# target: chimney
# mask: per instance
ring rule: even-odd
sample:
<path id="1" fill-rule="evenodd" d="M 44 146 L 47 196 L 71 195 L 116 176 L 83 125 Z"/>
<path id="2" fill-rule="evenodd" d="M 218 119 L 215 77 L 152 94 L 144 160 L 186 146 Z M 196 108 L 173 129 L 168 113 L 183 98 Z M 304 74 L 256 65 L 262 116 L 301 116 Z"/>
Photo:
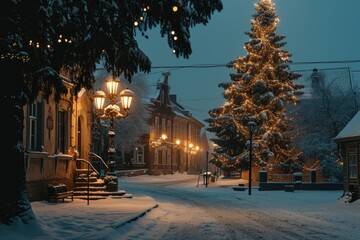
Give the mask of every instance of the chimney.
<path id="1" fill-rule="evenodd" d="M 177 103 L 177 95 L 175 94 L 170 94 L 170 99 L 173 103 Z"/>

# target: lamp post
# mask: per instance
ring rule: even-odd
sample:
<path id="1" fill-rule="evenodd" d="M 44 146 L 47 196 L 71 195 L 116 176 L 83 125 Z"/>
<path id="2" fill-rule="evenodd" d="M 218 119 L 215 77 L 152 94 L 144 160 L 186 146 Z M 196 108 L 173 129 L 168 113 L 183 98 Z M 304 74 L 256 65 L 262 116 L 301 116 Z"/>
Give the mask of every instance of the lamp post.
<path id="1" fill-rule="evenodd" d="M 105 98 L 106 100 L 106 95 L 103 91 L 99 90 L 95 92 L 94 97 L 94 102 L 96 113 L 100 119 L 106 120 L 108 119 L 110 120 L 109 125 L 108 138 L 109 136 L 108 159 L 107 163 L 109 168 L 108 175 L 116 176 L 115 171 L 115 158 L 116 150 L 114 142 L 115 133 L 114 124 L 115 119 L 119 119 L 124 118 L 128 116 L 131 104 L 134 94 L 131 90 L 127 89 L 120 92 L 120 97 L 121 109 L 116 102 L 117 99 L 118 89 L 120 82 L 119 78 L 110 77 L 106 80 L 106 84 L 108 92 L 108 96 L 110 103 L 104 109 Z M 117 184 L 116 189 L 117 191 Z"/>
<path id="2" fill-rule="evenodd" d="M 249 156 L 249 178 L 248 187 L 249 187 L 248 191 L 248 195 L 251 195 L 251 190 L 252 172 L 252 141 L 253 133 L 254 133 L 256 129 L 256 125 L 255 122 L 251 121 L 250 120 L 247 125 L 250 136 Z"/>
<path id="3" fill-rule="evenodd" d="M 208 161 L 209 151 L 206 151 L 206 171 L 205 169 L 206 175 L 206 183 L 205 181 L 206 185 L 205 183 L 207 189 L 208 185 Z"/>
<path id="4" fill-rule="evenodd" d="M 188 144 L 188 149 L 186 149 L 187 153 L 186 164 L 186 170 L 187 174 L 189 170 L 189 165 L 191 161 L 190 159 L 191 155 L 190 156 L 193 146 L 193 144 L 191 143 Z"/>
<path id="5" fill-rule="evenodd" d="M 174 144 L 175 148 L 176 152 L 175 151 L 176 160 L 177 170 L 180 171 L 180 155 L 179 150 L 181 142 L 181 140 L 180 139 L 176 139 L 175 142 L 175 146 Z M 172 162 L 173 160 L 173 155 L 172 157 Z"/>

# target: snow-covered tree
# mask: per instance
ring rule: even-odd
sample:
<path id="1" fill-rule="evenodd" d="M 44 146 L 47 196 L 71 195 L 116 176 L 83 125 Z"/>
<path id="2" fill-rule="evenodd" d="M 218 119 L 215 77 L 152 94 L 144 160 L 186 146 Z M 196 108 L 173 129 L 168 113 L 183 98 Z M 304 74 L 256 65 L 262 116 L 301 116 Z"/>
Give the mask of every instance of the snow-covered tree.
<path id="1" fill-rule="evenodd" d="M 294 117 L 294 124 L 297 130 L 294 132 L 295 140 L 295 145 L 303 152 L 303 156 L 307 166 L 313 168 L 319 168 L 323 176 L 332 180 L 342 180 L 342 167 L 337 149 L 337 146 L 333 139 L 347 124 L 357 111 L 357 107 L 358 97 L 354 93 L 356 90 L 351 82 L 348 69 L 337 69 L 319 70 L 315 69 L 310 73 L 303 73 L 304 80 L 312 83 L 308 91 L 308 96 L 300 99 L 300 105 L 293 111 Z"/>
<path id="2" fill-rule="evenodd" d="M 279 166 L 288 171 L 297 171 L 301 164 L 297 164 L 299 154 L 291 147 L 292 139 L 288 133 L 290 129 L 290 120 L 287 114 L 287 106 L 298 103 L 296 95 L 303 86 L 293 83 L 300 75 L 289 71 L 289 66 L 291 54 L 287 51 L 280 49 L 286 44 L 283 40 L 285 36 L 276 34 L 278 19 L 274 4 L 269 0 L 262 0 L 255 4 L 256 11 L 251 22 L 251 31 L 246 33 L 251 39 L 245 44 L 246 55 L 231 62 L 228 66 L 235 69 L 236 73 L 230 74 L 231 82 L 225 82 L 218 85 L 224 89 L 223 95 L 226 100 L 224 105 L 209 111 L 210 118 L 205 120 L 209 123 L 208 131 L 215 133 L 216 138 L 212 139 L 217 145 L 215 150 L 213 162 L 225 170 L 249 169 L 249 133 L 247 125 L 250 121 L 256 122 L 257 130 L 254 134 L 254 161 L 260 166 Z"/>
<path id="3" fill-rule="evenodd" d="M 159 25 L 161 37 L 167 37 L 169 46 L 174 51 L 175 56 L 188 58 L 192 52 L 190 42 L 190 29 L 199 24 L 207 24 L 214 12 L 222 10 L 222 0 L 180 0 L 176 1 L 160 0 L 147 0 L 125 1 L 110 0 L 88 1 L 83 0 L 75 1 L 46 1 L 2 0 L 0 10 L 0 71 L 6 86 L 0 89 L 0 107 L 4 113 L 1 126 L 1 132 L 6 138 L 1 148 L 0 154 L 3 158 L 3 170 L 0 179 L 0 188 L 4 193 L 0 199 L 0 224 L 11 224 L 16 220 L 27 222 L 35 218 L 30 205 L 26 188 L 26 181 L 24 169 L 23 125 L 24 113 L 22 107 L 40 94 L 47 98 L 54 92 L 56 101 L 66 90 L 58 74 L 61 69 L 73 72 L 75 91 L 85 88 L 91 89 L 94 81 L 94 71 L 97 63 L 101 58 L 105 58 L 105 68 L 115 76 L 123 75 L 128 79 L 138 72 L 149 72 L 151 68 L 151 60 L 141 51 L 135 37 L 137 33 L 145 36 L 146 31 Z"/>

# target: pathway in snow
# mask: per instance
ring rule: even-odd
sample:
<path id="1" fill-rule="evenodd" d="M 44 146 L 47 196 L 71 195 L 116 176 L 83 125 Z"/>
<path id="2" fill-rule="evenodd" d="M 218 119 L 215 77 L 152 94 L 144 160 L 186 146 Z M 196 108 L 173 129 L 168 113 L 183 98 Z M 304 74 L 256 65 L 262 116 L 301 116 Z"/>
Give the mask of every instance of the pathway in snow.
<path id="1" fill-rule="evenodd" d="M 150 195 L 160 205 L 138 220 L 118 229 L 126 239 L 217 239 L 314 239 L 318 240 L 339 239 L 356 239 L 360 232 L 356 227 L 356 222 L 350 219 L 360 219 L 360 210 L 359 205 L 355 205 L 345 204 L 338 199 L 341 195 L 342 191 L 296 191 L 292 193 L 281 191 L 263 191 L 253 190 L 251 197 L 245 192 L 233 191 L 231 187 L 238 185 L 234 181 L 229 185 L 217 183 L 210 183 L 208 188 L 201 184 L 196 188 L 197 176 L 187 176 L 180 178 L 165 176 L 161 181 L 159 177 L 143 176 L 131 178 L 120 178 L 121 187 L 135 195 Z"/>

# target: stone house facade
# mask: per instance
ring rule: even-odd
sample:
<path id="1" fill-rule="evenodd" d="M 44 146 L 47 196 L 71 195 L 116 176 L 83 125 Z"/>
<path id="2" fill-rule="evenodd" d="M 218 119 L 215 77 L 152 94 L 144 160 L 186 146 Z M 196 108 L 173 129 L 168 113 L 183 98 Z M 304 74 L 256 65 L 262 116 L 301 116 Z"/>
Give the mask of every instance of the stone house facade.
<path id="1" fill-rule="evenodd" d="M 92 92 L 83 89 L 75 96 L 72 90 L 73 86 L 69 74 L 63 73 L 62 79 L 68 90 L 67 94 L 62 96 L 61 101 L 56 104 L 50 96 L 49 102 L 39 97 L 35 102 L 24 107 L 24 129 L 23 134 L 25 153 L 24 158 L 28 193 L 31 201 L 41 200 L 47 198 L 47 184 L 54 184 L 63 183 L 67 185 L 70 190 L 74 185 L 74 171 L 76 167 L 76 158 L 88 159 L 88 155 L 91 145 L 91 122 L 93 121 L 92 106 Z"/>

